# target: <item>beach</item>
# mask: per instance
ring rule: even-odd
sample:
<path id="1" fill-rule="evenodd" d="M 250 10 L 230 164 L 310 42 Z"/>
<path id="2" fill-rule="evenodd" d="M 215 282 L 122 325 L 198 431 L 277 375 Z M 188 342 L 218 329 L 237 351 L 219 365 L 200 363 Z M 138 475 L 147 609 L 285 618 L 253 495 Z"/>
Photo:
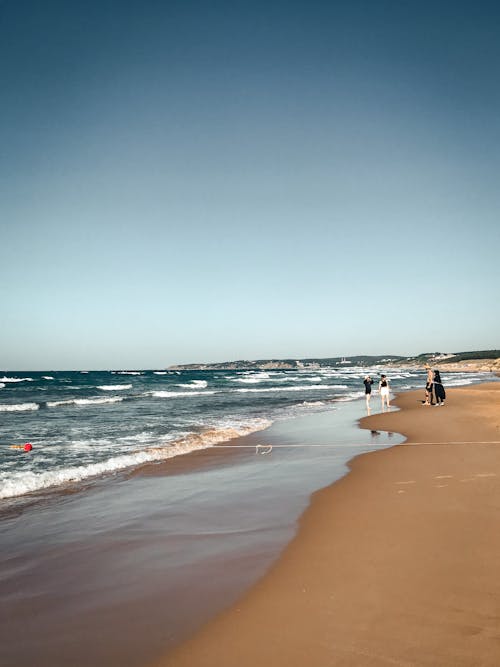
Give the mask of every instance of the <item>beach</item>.
<path id="1" fill-rule="evenodd" d="M 350 473 L 326 489 L 318 491 L 301 519 L 298 533 L 269 571 L 245 596 L 154 665 L 173 667 L 211 667 L 217 665 L 367 665 L 491 666 L 500 664 L 500 538 L 498 532 L 500 510 L 500 383 L 492 383 L 448 389 L 445 407 L 422 406 L 422 391 L 403 392 L 394 403 L 400 410 L 361 419 L 360 426 L 371 431 L 385 430 L 406 435 L 405 443 L 351 460 Z"/>

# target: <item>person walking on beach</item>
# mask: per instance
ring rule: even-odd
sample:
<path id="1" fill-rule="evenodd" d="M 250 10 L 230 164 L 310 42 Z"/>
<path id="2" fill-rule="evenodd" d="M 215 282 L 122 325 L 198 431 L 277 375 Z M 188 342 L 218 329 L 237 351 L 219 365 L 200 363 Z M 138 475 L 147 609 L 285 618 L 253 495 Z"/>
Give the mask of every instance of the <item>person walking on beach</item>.
<path id="1" fill-rule="evenodd" d="M 434 405 L 433 382 L 433 372 L 430 365 L 426 363 L 425 369 L 426 367 L 427 374 L 425 392 L 425 400 L 424 405 Z"/>
<path id="2" fill-rule="evenodd" d="M 445 402 L 446 395 L 444 387 L 442 383 L 439 370 L 436 369 L 434 372 L 433 382 L 433 386 L 436 399 L 436 406 L 444 406 Z"/>
<path id="3" fill-rule="evenodd" d="M 389 392 L 390 390 L 389 381 L 386 376 L 387 375 L 382 374 L 379 383 L 379 391 L 381 399 L 381 403 L 382 411 L 384 411 L 384 404 L 389 410 L 390 406 L 390 399 Z"/>
<path id="4" fill-rule="evenodd" d="M 373 383 L 373 381 L 369 375 L 367 375 L 364 380 L 365 391 L 366 405 L 368 412 L 370 411 L 371 388 Z"/>

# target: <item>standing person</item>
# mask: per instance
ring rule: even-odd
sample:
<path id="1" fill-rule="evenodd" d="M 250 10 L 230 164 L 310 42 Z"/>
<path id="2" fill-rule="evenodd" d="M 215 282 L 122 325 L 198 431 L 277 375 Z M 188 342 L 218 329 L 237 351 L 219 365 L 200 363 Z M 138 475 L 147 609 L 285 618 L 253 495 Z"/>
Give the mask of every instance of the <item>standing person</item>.
<path id="1" fill-rule="evenodd" d="M 364 380 L 365 391 L 366 405 L 368 412 L 370 409 L 371 387 L 372 387 L 373 381 L 369 375 L 367 375 Z"/>
<path id="2" fill-rule="evenodd" d="M 389 381 L 386 376 L 387 375 L 382 374 L 379 384 L 379 391 L 381 399 L 381 403 L 382 411 L 384 411 L 384 404 L 389 410 L 390 406 L 390 398 L 389 394 L 390 390 Z"/>
<path id="3" fill-rule="evenodd" d="M 433 383 L 434 391 L 436 399 L 436 406 L 444 406 L 445 402 L 446 395 L 444 387 L 442 383 L 439 370 L 436 369 L 434 372 Z"/>
<path id="4" fill-rule="evenodd" d="M 433 382 L 433 372 L 430 365 L 426 363 L 425 369 L 426 367 L 427 374 L 425 392 L 425 400 L 424 405 L 434 405 Z"/>

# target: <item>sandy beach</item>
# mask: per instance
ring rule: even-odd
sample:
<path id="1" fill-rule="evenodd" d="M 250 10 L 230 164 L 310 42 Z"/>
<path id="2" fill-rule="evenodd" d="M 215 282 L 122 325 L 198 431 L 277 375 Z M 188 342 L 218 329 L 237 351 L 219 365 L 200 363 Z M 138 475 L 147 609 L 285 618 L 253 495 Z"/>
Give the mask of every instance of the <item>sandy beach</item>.
<path id="1" fill-rule="evenodd" d="M 500 382 L 449 389 L 445 408 L 425 407 L 421 402 L 423 391 L 402 393 L 394 402 L 401 410 L 361 419 L 362 428 L 398 432 L 408 437 L 404 444 L 358 457 L 350 463 L 351 473 L 329 487 L 316 493 L 302 518 L 298 534 L 266 576 L 237 603 L 156 664 L 171 667 L 253 666 L 257 664 L 278 666 L 383 665 L 497 666 L 500 662 L 500 430 Z"/>

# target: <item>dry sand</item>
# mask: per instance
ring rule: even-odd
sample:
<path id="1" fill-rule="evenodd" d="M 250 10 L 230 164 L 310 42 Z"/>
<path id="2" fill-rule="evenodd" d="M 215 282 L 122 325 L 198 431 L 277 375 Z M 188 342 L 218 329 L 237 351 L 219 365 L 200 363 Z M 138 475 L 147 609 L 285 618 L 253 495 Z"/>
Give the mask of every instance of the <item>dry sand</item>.
<path id="1" fill-rule="evenodd" d="M 421 665 L 446 666 L 500 666 L 500 382 L 448 390 L 446 407 L 426 407 L 421 404 L 423 391 L 401 394 L 395 402 L 402 410 L 362 419 L 362 427 L 403 433 L 408 439 L 405 444 L 359 457 L 351 462 L 351 474 L 316 494 L 301 520 L 298 534 L 271 571 L 235 606 L 212 621 L 197 634 L 158 663 L 170 667 L 265 667 Z"/>

